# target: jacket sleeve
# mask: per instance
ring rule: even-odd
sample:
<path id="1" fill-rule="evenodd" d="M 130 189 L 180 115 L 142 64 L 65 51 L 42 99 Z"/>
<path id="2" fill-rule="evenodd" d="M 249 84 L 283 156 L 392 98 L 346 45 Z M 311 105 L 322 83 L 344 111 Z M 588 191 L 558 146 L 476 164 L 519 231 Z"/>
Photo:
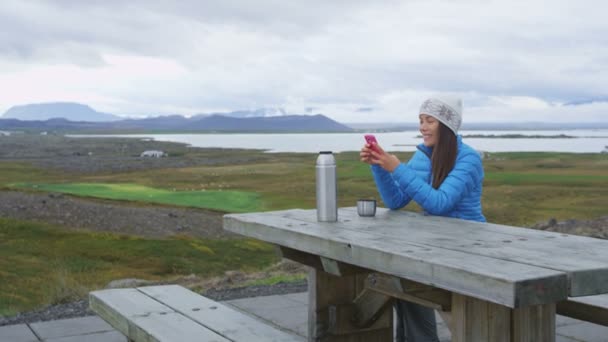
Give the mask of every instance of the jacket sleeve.
<path id="1" fill-rule="evenodd" d="M 411 197 L 404 193 L 400 187 L 395 181 L 390 173 L 377 165 L 371 165 L 372 173 L 379 193 L 385 205 L 392 210 L 404 207 L 411 201 Z M 401 166 L 405 166 L 405 164 L 401 164 Z"/>
<path id="2" fill-rule="evenodd" d="M 457 160 L 453 169 L 444 180 L 438 189 L 435 189 L 429 184 L 417 176 L 414 170 L 410 166 L 402 164 L 395 169 L 392 174 L 393 179 L 397 182 L 401 190 L 405 195 L 410 197 L 420 205 L 424 210 L 433 215 L 443 215 L 454 209 L 454 208 L 464 196 L 475 188 L 476 184 L 481 183 L 483 176 L 483 171 L 480 158 L 476 153 L 470 153 L 463 156 Z"/>

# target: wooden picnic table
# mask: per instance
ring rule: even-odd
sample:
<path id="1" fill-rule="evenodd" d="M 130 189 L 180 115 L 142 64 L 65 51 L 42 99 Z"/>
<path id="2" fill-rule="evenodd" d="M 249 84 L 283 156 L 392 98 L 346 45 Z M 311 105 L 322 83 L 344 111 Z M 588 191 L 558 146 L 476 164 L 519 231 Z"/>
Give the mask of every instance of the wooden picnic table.
<path id="1" fill-rule="evenodd" d="M 482 223 L 379 208 L 375 217 L 358 217 L 355 208 L 340 208 L 338 223 L 317 222 L 316 210 L 295 210 L 224 215 L 224 229 L 278 245 L 284 257 L 312 266 L 309 276 L 309 341 L 392 341 L 392 299 L 401 298 L 437 309 L 444 317 L 452 333 L 452 341 L 555 341 L 555 304 L 570 297 L 608 293 L 608 241 L 591 238 L 488 223 Z"/>

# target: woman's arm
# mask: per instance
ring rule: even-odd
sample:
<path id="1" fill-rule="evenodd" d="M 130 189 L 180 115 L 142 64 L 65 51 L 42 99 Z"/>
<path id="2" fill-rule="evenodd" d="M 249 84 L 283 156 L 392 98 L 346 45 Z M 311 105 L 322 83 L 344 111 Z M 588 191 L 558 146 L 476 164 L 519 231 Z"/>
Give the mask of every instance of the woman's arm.
<path id="1" fill-rule="evenodd" d="M 392 178 L 398 183 L 401 190 L 405 195 L 410 197 L 425 209 L 429 213 L 435 215 L 443 215 L 451 211 L 463 197 L 467 193 L 471 191 L 483 178 L 483 171 L 480 158 L 476 153 L 468 153 L 457 160 L 453 169 L 444 180 L 438 189 L 435 189 L 429 184 L 417 176 L 414 170 L 408 165 L 400 165 L 392 172 Z"/>
<path id="2" fill-rule="evenodd" d="M 371 165 L 372 172 L 377 188 L 384 203 L 389 209 L 398 209 L 403 207 L 411 201 L 411 197 L 404 193 L 395 181 L 390 173 L 378 165 Z"/>

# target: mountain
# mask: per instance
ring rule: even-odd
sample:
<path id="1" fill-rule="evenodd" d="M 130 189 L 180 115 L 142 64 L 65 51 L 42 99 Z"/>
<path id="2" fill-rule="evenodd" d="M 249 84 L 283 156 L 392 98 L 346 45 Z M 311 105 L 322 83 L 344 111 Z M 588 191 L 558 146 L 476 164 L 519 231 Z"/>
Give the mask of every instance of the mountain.
<path id="1" fill-rule="evenodd" d="M 353 130 L 321 114 L 316 115 L 291 115 L 264 117 L 254 117 L 238 118 L 221 115 L 214 115 L 191 121 L 188 128 L 195 129 L 200 129 L 218 131 L 279 131 L 322 132 L 326 131 L 339 132 L 347 132 Z"/>
<path id="2" fill-rule="evenodd" d="M 51 130 L 75 132 L 115 132 L 126 131 L 131 132 L 142 131 L 191 132 L 195 131 L 232 132 L 351 132 L 352 129 L 321 114 L 315 115 L 292 115 L 261 117 L 251 117 L 241 118 L 222 115 L 198 116 L 187 118 L 177 115 L 140 119 L 131 119 L 109 122 L 78 122 L 61 119 L 54 119 L 43 121 L 23 121 L 15 119 L 0 119 L 0 129 L 11 130 Z"/>
<path id="3" fill-rule="evenodd" d="M 57 118 L 46 120 L 30 120 L 8 119 L 4 119 L 0 118 L 0 130 L 10 130 L 17 131 L 21 130 L 30 131 L 64 130 L 77 131 L 91 129 L 95 129 L 101 125 L 105 125 L 107 123 L 95 122 L 74 122 L 61 118 Z"/>
<path id="4" fill-rule="evenodd" d="M 72 121 L 100 122 L 121 120 L 120 117 L 110 114 L 98 112 L 86 105 L 68 102 L 57 102 L 51 103 L 30 104 L 10 107 L 1 118 L 24 120 L 46 120 L 54 118 L 61 118 Z"/>

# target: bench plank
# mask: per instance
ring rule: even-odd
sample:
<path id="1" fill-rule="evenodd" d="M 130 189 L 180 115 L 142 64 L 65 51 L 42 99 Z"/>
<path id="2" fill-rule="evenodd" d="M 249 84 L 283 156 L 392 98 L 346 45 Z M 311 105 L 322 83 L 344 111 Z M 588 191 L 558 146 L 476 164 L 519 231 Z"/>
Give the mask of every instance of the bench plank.
<path id="1" fill-rule="evenodd" d="M 263 323 L 256 319 L 246 314 L 197 294 L 181 286 L 175 285 L 167 285 L 163 286 L 150 286 L 137 288 L 138 290 L 163 304 L 184 315 L 222 336 L 235 341 L 277 341 L 275 342 L 304 340 L 304 338 L 279 330 L 279 329 Z"/>
<path id="2" fill-rule="evenodd" d="M 570 298 L 566 301 L 558 302 L 556 310 L 558 314 L 593 323 L 608 326 L 608 295 L 596 295 L 592 296 Z"/>
<path id="3" fill-rule="evenodd" d="M 119 331 L 132 340 L 138 342 L 202 341 L 227 342 L 230 341 L 191 320 L 135 289 L 111 289 L 91 292 L 89 296 L 89 305 L 99 316 Z"/>
<path id="4" fill-rule="evenodd" d="M 278 342 L 291 341 L 304 341 L 303 337 L 280 330 L 237 310 L 199 295 L 183 287 L 175 285 L 143 287 L 134 289 L 115 289 L 90 292 L 89 299 L 90 307 L 102 318 L 129 338 L 137 342 L 210 341 L 224 342 L 235 341 L 274 341 Z"/>
<path id="5" fill-rule="evenodd" d="M 231 341 L 196 323 L 181 314 L 173 312 L 165 315 L 159 315 L 155 314 L 145 317 L 133 317 L 133 326 L 134 330 L 130 330 L 129 334 L 129 338 L 136 342 L 144 341 L 165 342 L 176 341 L 193 342 L 197 341 L 220 342 L 229 342 Z"/>
<path id="6" fill-rule="evenodd" d="M 224 215 L 224 229 L 243 235 L 256 238 L 287 247 L 385 273 L 394 275 L 513 308 L 559 301 L 567 298 L 567 275 L 563 272 L 501 259 L 421 244 L 401 233 L 387 238 L 375 232 L 352 229 L 347 229 L 353 222 L 346 224 L 317 222 L 314 210 L 288 210 L 275 212 Z M 341 209 L 341 221 L 345 215 Z"/>

